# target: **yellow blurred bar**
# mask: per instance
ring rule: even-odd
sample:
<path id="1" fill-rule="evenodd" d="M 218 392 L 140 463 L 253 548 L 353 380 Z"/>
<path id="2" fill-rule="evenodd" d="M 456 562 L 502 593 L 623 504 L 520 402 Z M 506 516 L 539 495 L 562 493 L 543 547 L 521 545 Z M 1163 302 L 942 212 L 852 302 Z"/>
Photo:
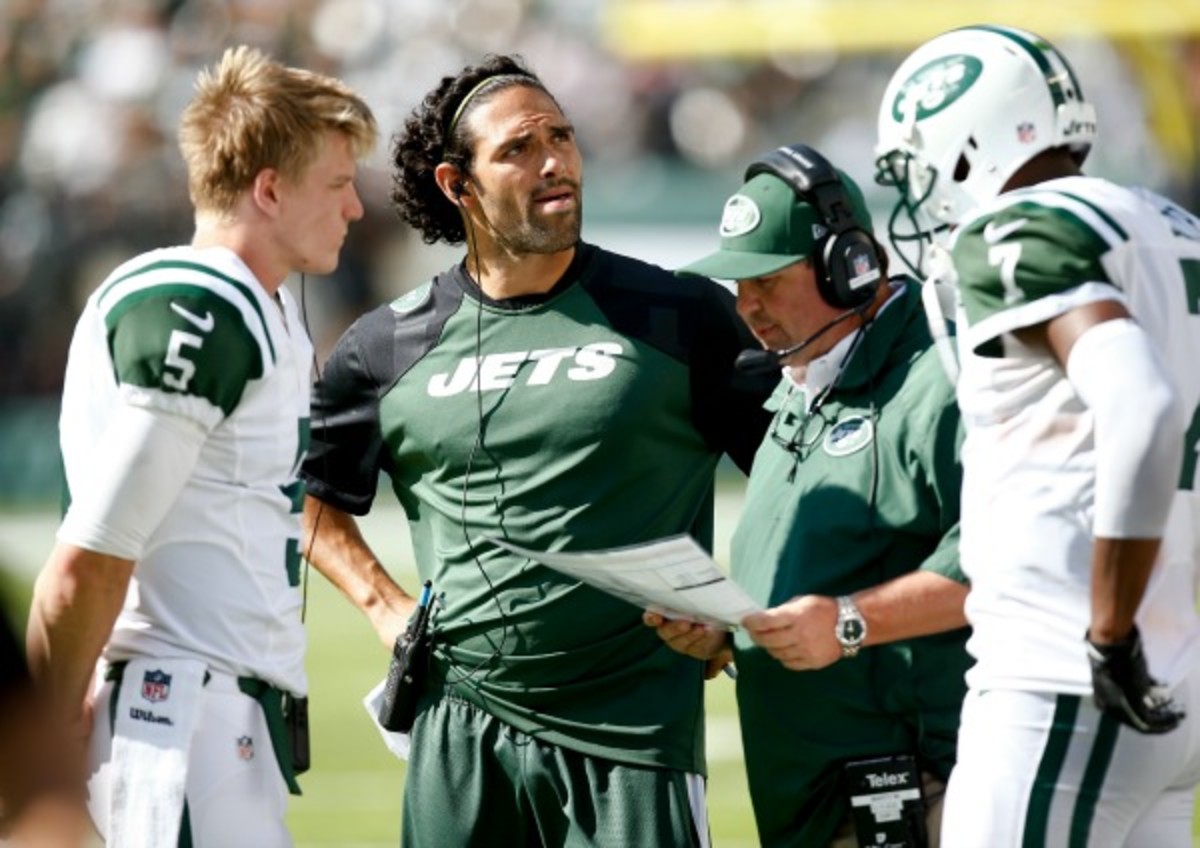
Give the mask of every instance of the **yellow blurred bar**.
<path id="1" fill-rule="evenodd" d="M 732 58 L 760 58 L 771 55 L 817 51 L 862 52 L 908 48 L 945 30 L 976 23 L 1004 24 L 1026 28 L 1050 38 L 1101 36 L 1114 39 L 1158 37 L 1177 38 L 1200 32 L 1200 0 L 1050 0 L 1006 2 L 999 0 L 611 0 L 603 5 L 602 30 L 608 49 L 629 60 Z"/>

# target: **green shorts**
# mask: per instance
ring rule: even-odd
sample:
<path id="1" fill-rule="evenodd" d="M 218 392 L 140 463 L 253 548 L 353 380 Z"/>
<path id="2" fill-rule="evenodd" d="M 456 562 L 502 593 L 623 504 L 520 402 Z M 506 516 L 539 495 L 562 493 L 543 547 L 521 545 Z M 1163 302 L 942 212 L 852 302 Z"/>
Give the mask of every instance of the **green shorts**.
<path id="1" fill-rule="evenodd" d="M 681 771 L 626 765 L 590 756 L 539 741 L 460 699 L 445 695 L 420 712 L 414 726 L 405 787 L 401 845 L 405 848 L 468 848 L 472 846 L 561 846 L 568 848 L 626 848 L 637 846 L 704 848 L 709 845 L 703 777 Z"/>

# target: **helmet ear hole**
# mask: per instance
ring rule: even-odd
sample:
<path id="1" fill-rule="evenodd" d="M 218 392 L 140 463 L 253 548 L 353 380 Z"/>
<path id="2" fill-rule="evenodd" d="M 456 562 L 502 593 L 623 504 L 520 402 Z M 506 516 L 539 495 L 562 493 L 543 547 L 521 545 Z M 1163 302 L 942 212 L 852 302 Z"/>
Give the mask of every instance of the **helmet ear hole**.
<path id="1" fill-rule="evenodd" d="M 960 155 L 953 174 L 953 178 L 955 182 L 960 183 L 965 182 L 968 178 L 970 174 L 971 168 L 970 162 L 965 155 Z"/>

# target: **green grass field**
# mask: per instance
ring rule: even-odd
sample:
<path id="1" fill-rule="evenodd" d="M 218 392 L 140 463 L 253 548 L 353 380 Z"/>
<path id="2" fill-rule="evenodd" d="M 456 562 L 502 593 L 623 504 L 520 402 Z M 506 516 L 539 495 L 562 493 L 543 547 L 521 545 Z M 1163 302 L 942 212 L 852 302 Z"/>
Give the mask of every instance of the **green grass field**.
<path id="1" fill-rule="evenodd" d="M 289 819 L 297 847 L 334 846 L 341 848 L 371 848 L 397 845 L 405 766 L 384 748 L 360 701 L 385 673 L 389 655 L 361 615 L 317 574 L 309 571 L 307 621 L 309 632 L 313 769 L 300 779 L 305 795 L 292 801 Z M 709 768 L 708 801 L 714 848 L 749 848 L 758 844 L 742 765 L 733 682 L 720 675 L 707 687 Z M 28 603 L 30 577 L 50 546 L 56 521 L 51 513 L 0 514 L 0 590 L 21 621 Z M 408 587 L 416 582 L 409 549 L 407 529 L 398 510 L 386 506 L 382 497 L 375 513 L 363 522 L 365 536 Z M 741 486 L 725 485 L 719 494 L 715 554 L 719 562 L 728 563 L 728 539 L 741 506 Z M 1192 844 L 1200 848 L 1200 816 Z"/>

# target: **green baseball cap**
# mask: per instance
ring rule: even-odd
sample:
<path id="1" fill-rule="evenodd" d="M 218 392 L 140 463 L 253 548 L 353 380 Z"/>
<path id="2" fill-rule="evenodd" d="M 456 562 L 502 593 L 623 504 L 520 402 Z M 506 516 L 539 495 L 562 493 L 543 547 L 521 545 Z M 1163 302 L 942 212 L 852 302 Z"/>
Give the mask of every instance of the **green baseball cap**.
<path id="1" fill-rule="evenodd" d="M 787 183 L 772 174 L 761 173 L 753 177 L 726 201 L 719 228 L 721 243 L 718 251 L 680 268 L 675 273 L 681 276 L 699 276 L 725 280 L 743 280 L 771 274 L 791 264 L 809 258 L 828 230 L 815 207 L 799 197 Z M 868 232 L 872 232 L 872 221 L 861 190 L 851 178 L 838 170 L 858 224 Z"/>

